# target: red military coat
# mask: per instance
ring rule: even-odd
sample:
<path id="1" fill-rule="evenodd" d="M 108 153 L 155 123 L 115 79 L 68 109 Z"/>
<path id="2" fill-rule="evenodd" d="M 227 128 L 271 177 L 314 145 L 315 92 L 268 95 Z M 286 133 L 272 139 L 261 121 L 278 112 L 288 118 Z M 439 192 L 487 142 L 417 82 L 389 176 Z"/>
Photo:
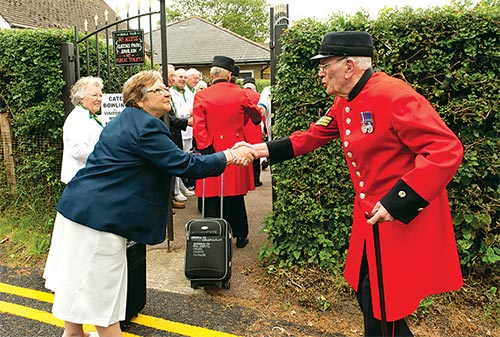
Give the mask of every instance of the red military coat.
<path id="1" fill-rule="evenodd" d="M 363 212 L 371 212 L 376 202 L 380 201 L 396 220 L 380 224 L 380 242 L 387 320 L 394 321 L 414 313 L 422 299 L 430 295 L 458 289 L 463 283 L 446 188 L 461 163 L 463 151 L 460 141 L 444 123 L 428 101 L 404 82 L 382 73 L 376 73 L 369 77 L 371 69 L 365 75 L 353 92 L 358 92 L 349 100 L 337 97 L 329 111 L 305 132 L 296 132 L 289 137 L 294 157 L 304 154 L 340 136 L 351 178 L 356 192 L 351 237 L 345 267 L 345 278 L 353 288 L 357 290 L 363 250 L 366 246 L 374 314 L 376 318 L 381 319 L 372 226 L 368 224 Z M 281 153 L 268 144 L 271 157 L 273 152 L 285 159 Z"/>
<path id="2" fill-rule="evenodd" d="M 202 151 L 211 147 L 216 152 L 225 150 L 232 147 L 236 143 L 240 141 L 246 141 L 243 130 L 245 122 L 251 119 L 257 121 L 261 118 L 260 111 L 256 104 L 252 103 L 244 90 L 236 84 L 223 81 L 217 81 L 211 86 L 195 95 L 193 110 L 193 134 L 198 148 Z M 253 173 L 251 166 L 243 167 L 231 164 L 224 172 L 224 196 L 233 196 L 244 195 L 250 190 L 254 190 Z M 206 178 L 205 197 L 220 196 L 220 188 L 221 184 L 220 177 Z M 202 179 L 196 182 L 196 196 L 202 196 Z"/>
<path id="3" fill-rule="evenodd" d="M 261 143 L 263 139 L 262 138 L 262 128 L 260 124 L 256 125 L 253 122 L 249 121 L 245 124 L 244 129 L 245 138 L 248 143 L 252 144 Z M 245 91 L 253 103 L 258 104 L 260 97 L 260 93 L 248 88 L 244 88 Z"/>

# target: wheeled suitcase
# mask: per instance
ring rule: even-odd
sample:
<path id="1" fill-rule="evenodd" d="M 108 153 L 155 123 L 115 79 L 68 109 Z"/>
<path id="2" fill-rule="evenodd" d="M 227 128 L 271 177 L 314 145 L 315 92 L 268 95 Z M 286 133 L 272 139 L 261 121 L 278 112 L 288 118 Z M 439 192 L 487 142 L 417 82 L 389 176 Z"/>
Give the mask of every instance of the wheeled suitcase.
<path id="1" fill-rule="evenodd" d="M 223 210 L 223 197 L 221 192 L 221 218 L 204 218 L 205 196 L 205 181 L 203 181 L 202 212 L 202 219 L 193 219 L 187 222 L 186 229 L 185 277 L 191 281 L 191 287 L 195 289 L 201 287 L 214 286 L 220 288 L 229 289 L 230 285 L 232 252 L 232 233 L 230 225 L 226 220 L 222 218 Z M 223 176 L 220 183 L 223 187 Z"/>
<path id="2" fill-rule="evenodd" d="M 122 326 L 129 323 L 131 319 L 135 317 L 145 306 L 146 302 L 146 245 L 132 241 L 127 241 L 127 251 L 126 249 L 128 272 L 128 282 L 127 295 L 125 320 L 121 322 Z"/>

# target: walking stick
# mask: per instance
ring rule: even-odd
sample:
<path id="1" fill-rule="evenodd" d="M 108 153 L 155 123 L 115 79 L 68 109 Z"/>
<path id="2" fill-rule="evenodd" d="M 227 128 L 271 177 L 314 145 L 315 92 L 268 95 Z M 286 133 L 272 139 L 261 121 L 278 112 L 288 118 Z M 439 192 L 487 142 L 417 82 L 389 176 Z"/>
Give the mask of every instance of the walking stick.
<path id="1" fill-rule="evenodd" d="M 373 225 L 374 246 L 375 248 L 376 266 L 378 283 L 379 297 L 381 314 L 382 336 L 384 337 L 388 336 L 388 327 L 386 317 L 386 312 L 384 292 L 383 279 L 381 258 L 380 247 L 379 224 L 378 222 Z"/>

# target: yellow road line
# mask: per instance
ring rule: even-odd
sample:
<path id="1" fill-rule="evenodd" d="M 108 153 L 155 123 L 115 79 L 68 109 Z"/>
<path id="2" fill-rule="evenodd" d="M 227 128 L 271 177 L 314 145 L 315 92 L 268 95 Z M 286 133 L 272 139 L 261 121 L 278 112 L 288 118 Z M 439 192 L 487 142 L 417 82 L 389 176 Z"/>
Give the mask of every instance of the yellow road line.
<path id="1" fill-rule="evenodd" d="M 238 337 L 237 335 L 211 330 L 204 328 L 181 323 L 175 322 L 160 318 L 140 314 L 131 321 L 135 323 L 158 330 L 176 333 L 184 336 L 195 337 Z"/>
<path id="2" fill-rule="evenodd" d="M 39 321 L 43 323 L 63 328 L 64 326 L 64 322 L 54 317 L 51 313 L 29 307 L 7 302 L 0 301 L 0 312 L 7 313 L 25 318 L 32 320 Z M 96 331 L 94 326 L 88 325 L 83 325 L 83 330 L 92 332 Z M 141 336 L 129 333 L 123 332 L 123 337 L 141 337 Z"/>
<path id="3" fill-rule="evenodd" d="M 159 330 L 176 333 L 184 336 L 193 337 L 238 337 L 240 336 L 186 324 L 146 315 L 140 314 L 131 321 L 137 324 Z M 63 327 L 63 322 L 53 317 L 52 314 L 42 311 L 12 304 L 12 308 L 8 305 L 11 303 L 0 301 L 0 312 L 4 311 L 12 314 L 58 326 Z M 50 293 L 11 285 L 0 282 L 0 292 L 7 293 L 48 303 L 53 303 L 54 295 Z M 21 314 L 11 312 L 6 309 L 14 310 L 14 308 L 26 308 L 19 311 Z M 95 331 L 95 327 L 87 326 L 84 331 Z M 35 315 L 30 317 L 24 316 L 29 313 Z M 124 336 L 137 336 L 130 334 L 124 333 Z M 32 313 L 29 309 L 34 310 Z M 48 321 L 50 317 L 50 322 Z"/>
<path id="4" fill-rule="evenodd" d="M 49 303 L 53 303 L 54 295 L 51 293 L 40 291 L 35 290 L 11 285 L 3 283 L 0 283 L 0 292 L 7 293 L 27 298 L 34 299 L 40 301 Z"/>

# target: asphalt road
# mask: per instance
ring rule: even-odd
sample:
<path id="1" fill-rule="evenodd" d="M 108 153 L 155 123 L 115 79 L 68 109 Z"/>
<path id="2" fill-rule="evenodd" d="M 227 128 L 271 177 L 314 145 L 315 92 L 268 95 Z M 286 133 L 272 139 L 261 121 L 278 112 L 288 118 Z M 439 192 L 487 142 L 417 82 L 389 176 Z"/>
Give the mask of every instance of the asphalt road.
<path id="1" fill-rule="evenodd" d="M 124 337 L 137 337 L 189 336 L 204 337 L 258 336 L 323 336 L 312 331 L 302 334 L 287 334 L 256 331 L 263 314 L 254 308 L 239 305 L 243 300 L 256 301 L 268 295 L 258 287 L 254 287 L 257 277 L 255 272 L 259 267 L 258 256 L 260 248 L 265 241 L 265 234 L 261 233 L 263 219 L 272 210 L 271 181 L 270 172 L 266 169 L 261 176 L 264 185 L 249 193 L 245 199 L 250 226 L 249 245 L 242 249 L 238 249 L 233 245 L 233 265 L 230 289 L 192 289 L 189 282 L 184 276 L 185 233 L 184 226 L 187 221 L 201 216 L 197 209 L 196 197 L 190 197 L 184 209 L 177 209 L 174 218 L 174 240 L 147 248 L 147 301 L 145 309 L 124 328 Z M 43 265 L 38 268 L 24 269 L 11 269 L 0 266 L 0 337 L 23 337 L 31 336 L 60 337 L 63 331 L 62 322 L 51 316 L 51 294 L 44 288 L 42 279 Z M 271 326 L 275 323 L 281 327 L 291 326 L 295 323 L 276 320 Z M 281 333 L 287 329 L 280 328 Z"/>

